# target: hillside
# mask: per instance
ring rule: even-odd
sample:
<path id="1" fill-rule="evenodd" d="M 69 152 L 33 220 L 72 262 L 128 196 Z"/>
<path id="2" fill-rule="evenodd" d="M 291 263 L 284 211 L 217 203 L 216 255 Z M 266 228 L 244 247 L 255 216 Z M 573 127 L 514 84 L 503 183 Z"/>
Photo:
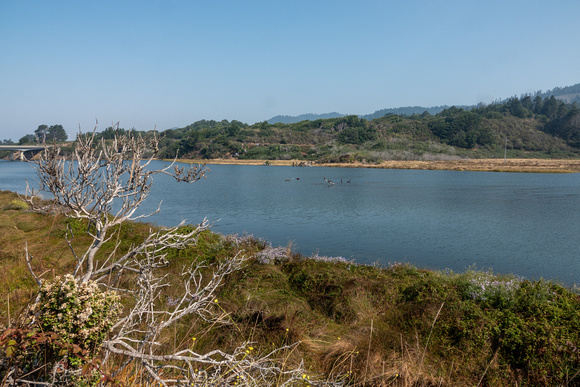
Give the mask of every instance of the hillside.
<path id="1" fill-rule="evenodd" d="M 394 108 L 387 108 L 378 110 L 373 113 L 359 115 L 359 117 L 369 120 L 382 117 L 389 114 L 404 115 L 423 114 L 425 111 L 432 115 L 437 114 L 451 106 L 445 105 L 442 106 L 425 107 L 421 106 L 410 106 Z M 554 89 L 545 91 L 539 90 L 533 93 L 523 94 L 522 98 L 526 96 L 534 97 L 539 96 L 543 99 L 553 96 L 557 99 L 569 104 L 576 102 L 580 104 L 580 83 L 574 85 L 565 87 L 555 87 Z M 342 117 L 347 116 L 347 114 L 334 112 L 323 114 L 302 114 L 297 116 L 283 115 L 278 115 L 267 120 L 269 124 L 282 123 L 297 123 L 304 120 L 312 120 Z M 476 105 L 464 105 L 462 106 L 455 106 L 467 110 L 475 109 Z M 511 97 L 500 101 L 502 103 L 507 102 Z"/>
<path id="2" fill-rule="evenodd" d="M 580 83 L 572 86 L 562 87 L 557 87 L 551 90 L 544 92 L 539 91 L 534 95 L 538 95 L 543 98 L 548 98 L 553 95 L 554 97 L 567 103 L 571 103 L 576 102 L 580 104 Z"/>
<path id="3" fill-rule="evenodd" d="M 580 84 L 516 97 L 486 105 L 456 107 L 440 106 L 429 108 L 418 106 L 379 110 L 366 116 L 345 115 L 335 112 L 324 114 L 307 114 L 296 117 L 288 116 L 276 116 L 269 120 L 251 125 L 236 120 L 228 121 L 201 120 L 181 128 L 172 128 L 159 133 L 162 137 L 160 156 L 164 158 L 258 160 L 294 160 L 312 163 L 361 163 L 369 165 L 393 160 L 430 161 L 442 161 L 469 158 L 578 158 L 580 154 L 580 112 L 577 101 L 580 97 Z M 112 139 L 116 132 L 125 132 L 122 128 L 108 127 L 97 136 L 104 139 Z M 21 138 L 21 145 L 36 140 L 32 134 Z M 9 157 L 9 152 L 0 152 L 0 157 Z"/>
<path id="4" fill-rule="evenodd" d="M 444 106 L 427 107 L 419 106 L 412 106 L 393 108 L 387 108 L 378 110 L 371 114 L 359 115 L 359 117 L 369 120 L 382 117 L 389 114 L 404 115 L 422 114 L 426 111 L 430 114 L 434 115 L 451 106 L 444 105 Z M 297 123 L 306 120 L 314 121 L 320 119 L 337 118 L 346 116 L 348 115 L 335 112 L 330 113 L 320 114 L 302 114 L 297 116 L 283 115 L 278 115 L 267 120 L 268 123 L 272 124 L 281 123 L 286 124 Z M 469 106 L 462 106 L 462 108 L 469 109 Z"/>
<path id="5" fill-rule="evenodd" d="M 368 118 L 330 113 L 326 115 L 305 115 L 300 118 L 311 117 L 296 123 L 270 123 L 266 121 L 250 125 L 235 120 L 229 121 L 200 120 L 185 127 L 168 129 L 160 133 L 162 137 L 160 156 L 164 158 L 260 160 L 295 160 L 313 163 L 350 163 L 355 162 L 371 164 L 395 160 L 454 160 L 464 158 L 576 158 L 580 156 L 580 110 L 577 103 L 567 103 L 556 98 L 553 93 L 573 99 L 578 98 L 580 85 L 550 91 L 550 97 L 523 95 L 487 105 L 481 104 L 475 107 L 435 107 L 435 115 L 422 107 L 391 109 L 399 114 L 389 113 L 387 109 L 376 112 Z M 104 139 L 112 139 L 115 133 L 126 130 L 109 127 L 97 135 Z M 2 152 L 0 157 L 8 157 L 8 152 Z M 330 118 L 316 117 L 337 115 Z M 279 117 L 288 121 L 291 117 Z"/>
<path id="6" fill-rule="evenodd" d="M 165 158 L 226 159 L 301 160 L 320 163 L 339 163 L 351 162 L 376 163 L 388 160 L 446 160 L 462 158 L 503 158 L 506 153 L 508 158 L 577 158 L 580 154 L 580 111 L 575 104 L 567 104 L 552 97 L 546 98 L 525 96 L 520 99 L 515 97 L 502 103 L 479 106 L 470 110 L 456 107 L 447 108 L 434 115 L 427 112 L 410 115 L 398 115 L 392 114 L 370 120 L 353 116 L 311 120 L 290 124 L 262 122 L 251 126 L 238 121 L 199 121 L 182 128 L 163 131 L 160 156 Z M 111 128 L 100 134 L 107 139 L 115 133 Z"/>
<path id="7" fill-rule="evenodd" d="M 266 121 L 271 124 L 281 123 L 286 124 L 295 123 L 306 120 L 310 120 L 311 121 L 319 119 L 336 118 L 345 116 L 346 115 L 335 112 L 330 112 L 332 113 L 316 114 L 310 113 L 306 114 L 302 114 L 297 116 L 283 115 L 279 115 L 271 118 Z"/>
<path id="8" fill-rule="evenodd" d="M 447 105 L 441 106 L 428 107 L 416 106 L 411 106 L 395 108 L 390 108 L 378 110 L 371 114 L 363 115 L 359 117 L 369 120 L 382 117 L 393 114 L 398 115 L 403 115 L 407 116 L 419 114 L 426 112 L 432 115 L 435 115 L 446 109 L 451 107 Z M 469 106 L 457 106 L 459 107 L 468 110 L 472 107 Z"/>

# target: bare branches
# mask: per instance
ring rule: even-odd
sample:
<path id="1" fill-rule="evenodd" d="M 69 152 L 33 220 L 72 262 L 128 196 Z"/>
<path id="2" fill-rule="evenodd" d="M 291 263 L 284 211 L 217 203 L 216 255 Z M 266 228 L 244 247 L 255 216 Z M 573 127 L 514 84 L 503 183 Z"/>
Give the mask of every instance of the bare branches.
<path id="1" fill-rule="evenodd" d="M 132 133 L 118 134 L 111 140 L 96 143 L 96 131 L 86 134 L 78 133 L 73 154 L 68 160 L 62 157 L 59 147 L 47 148 L 36 164 L 42 190 L 52 194 L 54 204 L 68 217 L 87 221 L 86 233 L 93 240 L 83 253 L 74 250 L 72 230 L 68 230 L 65 237 L 76 265 L 71 278 L 80 285 L 103 286 L 124 295 L 129 309 L 110 326 L 110 339 L 103 342 L 102 347 L 105 351 L 105 361 L 112 353 L 126 357 L 124 364 L 137 363 L 144 369 L 153 383 L 166 386 L 188 383 L 204 385 L 229 385 L 235 382 L 247 385 L 281 384 L 300 379 L 304 371 L 302 365 L 289 371 L 281 369 L 275 357 L 282 351 L 291 351 L 296 346 L 283 346 L 269 353 L 259 355 L 254 352 L 249 342 L 244 342 L 230 354 L 218 348 L 202 354 L 190 348 L 178 348 L 168 349 L 162 344 L 169 332 L 187 317 L 192 315 L 211 323 L 229 323 L 218 309 L 216 293 L 226 277 L 242 267 L 246 258 L 240 253 L 207 266 L 196 261 L 181 271 L 180 295 L 170 304 L 163 299 L 163 290 L 176 284 L 158 270 L 169 265 L 168 252 L 173 249 L 183 249 L 196 243 L 200 233 L 209 227 L 206 219 L 196 226 L 185 226 L 183 222 L 173 228 L 152 230 L 138 243 L 121 251 L 121 241 L 115 242 L 105 255 L 103 245 L 113 240 L 115 233 L 113 228 L 126 222 L 141 219 L 152 214 L 137 215 L 137 210 L 150 193 L 155 174 L 171 175 L 176 181 L 191 183 L 205 177 L 205 166 L 180 167 L 174 162 L 162 168 L 153 169 L 151 163 L 159 148 L 159 139 L 155 133 L 149 139 Z M 48 211 L 37 199 L 34 191 L 29 189 L 27 201 L 34 209 Z M 26 258 L 29 269 L 40 286 L 41 280 L 34 272 L 31 265 L 32 256 L 26 246 Z M 198 372 L 198 365 L 207 365 L 205 371 Z M 120 280 L 127 274 L 130 281 Z"/>
<path id="2" fill-rule="evenodd" d="M 144 366 L 151 378 L 161 385 L 182 385 L 186 383 L 193 385 L 232 385 L 261 386 L 279 384 L 274 381 L 281 381 L 280 385 L 290 385 L 304 379 L 305 370 L 302 364 L 295 368 L 285 370 L 276 365 L 277 357 L 283 352 L 292 351 L 298 344 L 282 346 L 268 353 L 262 354 L 255 354 L 251 342 L 245 342 L 234 350 L 231 354 L 219 350 L 215 350 L 205 354 L 199 354 L 189 348 L 169 355 L 163 355 L 145 354 L 137 351 L 121 342 L 110 341 L 105 344 L 112 353 L 138 359 Z M 309 381 L 308 385 L 319 385 L 314 381 Z"/>
<path id="3" fill-rule="evenodd" d="M 218 265 L 214 270 L 212 275 L 204 281 L 201 271 L 204 267 L 199 265 L 193 266 L 183 271 L 182 276 L 183 281 L 182 294 L 175 306 L 170 310 L 166 307 L 160 307 L 159 300 L 162 288 L 169 285 L 163 277 L 158 277 L 153 269 L 159 266 L 159 259 L 147 253 L 145 260 L 135 262 L 139 268 L 139 275 L 136 283 L 138 288 L 133 291 L 134 305 L 127 316 L 118 321 L 114 327 L 117 333 L 112 341 L 118 344 L 122 342 L 125 347 L 130 346 L 132 341 L 137 340 L 141 349 L 148 348 L 148 352 L 153 353 L 159 336 L 163 330 L 171 326 L 185 316 L 194 314 L 208 321 L 220 320 L 215 315 L 214 308 L 215 292 L 222 282 L 225 276 L 240 268 L 245 259 L 238 255 Z M 146 329 L 142 328 L 142 323 L 146 321 Z"/>
<path id="4" fill-rule="evenodd" d="M 25 257 L 28 269 L 34 278 L 38 285 L 40 287 L 42 283 L 40 279 L 36 276 L 34 270 L 32 269 L 31 262 L 33 258 L 33 256 L 29 253 L 28 249 L 28 245 L 26 241 L 25 246 Z"/>
<path id="5" fill-rule="evenodd" d="M 79 219 L 86 219 L 89 223 L 88 233 L 93 239 L 91 246 L 85 253 L 77 257 L 77 266 L 74 271 L 75 275 L 82 275 L 81 280 L 85 282 L 108 271 L 121 267 L 127 256 L 122 257 L 120 262 L 112 261 L 105 267 L 95 268 L 95 256 L 105 242 L 109 241 L 111 228 L 125 222 L 145 218 L 159 211 L 143 215 L 135 215 L 137 210 L 148 196 L 153 184 L 153 175 L 162 174 L 172 176 L 176 181 L 187 182 L 195 182 L 205 175 L 204 166 L 196 165 L 187 169 L 178 167 L 173 163 L 161 169 L 148 168 L 159 147 L 159 139 L 155 134 L 147 139 L 140 135 L 124 134 L 117 136 L 109 142 L 102 140 L 98 146 L 95 142 L 96 131 L 91 133 L 79 133 L 75 142 L 74 152 L 69 161 L 61 156 L 61 149 L 56 146 L 46 148 L 39 160 L 35 162 L 39 177 L 41 190 L 51 193 L 56 203 L 67 210 L 67 216 Z M 26 190 L 30 194 L 27 201 L 34 208 L 39 209 L 33 190 Z M 154 150 L 149 158 L 145 158 L 145 154 L 148 149 Z M 175 228 L 166 233 L 168 241 Z M 146 243 L 154 243 L 152 235 Z M 174 242 L 183 247 L 185 242 Z M 134 250 L 131 256 L 139 252 Z"/>
<path id="6" fill-rule="evenodd" d="M 226 276 L 241 268 L 246 259 L 240 254 L 225 260 L 212 268 L 195 264 L 183 270 L 182 275 L 181 297 L 175 300 L 169 305 L 161 299 L 162 290 L 169 285 L 165 277 L 156 276 L 154 268 L 162 263 L 157 256 L 146 251 L 144 259 L 134 261 L 132 266 L 138 269 L 137 289 L 132 292 L 134 306 L 113 328 L 114 335 L 104 343 L 104 348 L 111 354 L 120 355 L 128 359 L 126 364 L 137 361 L 155 383 L 166 386 L 190 383 L 204 385 L 229 385 L 234 384 L 258 386 L 289 383 L 304 379 L 305 371 L 302 365 L 285 370 L 279 366 L 285 362 L 277 357 L 292 351 L 299 343 L 281 346 L 268 353 L 259 354 L 254 352 L 251 342 L 244 342 L 231 353 L 216 349 L 206 353 L 194 352 L 193 347 L 182 349 L 176 348 L 171 351 L 162 351 L 163 334 L 187 316 L 195 315 L 209 322 L 229 323 L 224 316 L 216 312 L 217 306 L 216 292 Z M 211 268 L 213 273 L 205 276 L 201 274 Z M 312 380 L 311 385 L 318 384 Z"/>

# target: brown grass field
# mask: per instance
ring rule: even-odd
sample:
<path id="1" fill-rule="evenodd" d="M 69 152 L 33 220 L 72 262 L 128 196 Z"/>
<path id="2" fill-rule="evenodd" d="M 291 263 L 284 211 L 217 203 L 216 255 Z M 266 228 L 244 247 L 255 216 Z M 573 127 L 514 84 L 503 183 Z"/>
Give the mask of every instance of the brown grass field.
<path id="1" fill-rule="evenodd" d="M 447 170 L 464 171 L 512 172 L 545 173 L 571 173 L 580 172 L 580 160 L 556 159 L 508 159 L 504 161 L 504 159 L 460 159 L 462 160 L 440 161 L 384 161 L 378 164 L 350 163 L 314 164 L 312 166 L 337 167 L 372 168 L 399 169 Z M 215 160 L 178 160 L 181 162 L 215 164 L 258 165 L 263 165 L 266 160 L 213 159 Z M 270 165 L 276 165 L 289 166 L 303 162 L 298 160 L 270 160 Z"/>

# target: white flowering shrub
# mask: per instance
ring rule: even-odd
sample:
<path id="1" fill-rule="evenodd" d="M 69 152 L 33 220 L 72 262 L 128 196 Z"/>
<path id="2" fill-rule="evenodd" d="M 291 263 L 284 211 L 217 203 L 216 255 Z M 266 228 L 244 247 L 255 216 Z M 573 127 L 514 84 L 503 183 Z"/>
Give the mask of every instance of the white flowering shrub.
<path id="1" fill-rule="evenodd" d="M 264 264 L 269 264 L 279 262 L 286 262 L 289 258 L 289 252 L 287 248 L 283 247 L 277 247 L 275 248 L 269 245 L 261 251 L 256 254 L 256 257 L 259 263 Z"/>
<path id="2" fill-rule="evenodd" d="M 233 243 L 238 246 L 248 244 L 255 244 L 263 247 L 264 249 L 269 243 L 265 240 L 261 238 L 256 237 L 252 234 L 243 234 L 241 237 L 237 234 L 229 234 L 222 237 L 227 241 Z"/>
<path id="3" fill-rule="evenodd" d="M 332 257 L 324 256 L 320 256 L 317 251 L 316 253 L 309 257 L 309 259 L 316 261 L 322 262 L 333 263 L 348 263 L 355 264 L 352 262 L 350 262 L 345 258 L 341 256 Z"/>
<path id="4" fill-rule="evenodd" d="M 472 300 L 484 301 L 500 297 L 508 301 L 512 299 L 515 293 L 521 285 L 522 279 L 516 276 L 502 277 L 496 275 L 490 272 L 474 272 L 470 271 L 464 274 L 471 286 L 470 286 L 467 294 Z"/>
<path id="5" fill-rule="evenodd" d="M 34 313 L 40 327 L 46 332 L 55 332 L 63 342 L 77 345 L 90 356 L 94 355 L 99 348 L 117 319 L 121 308 L 119 295 L 112 291 L 101 291 L 93 280 L 81 284 L 70 274 L 63 277 L 56 277 L 54 281 L 44 281 L 39 292 L 39 299 L 35 306 Z"/>

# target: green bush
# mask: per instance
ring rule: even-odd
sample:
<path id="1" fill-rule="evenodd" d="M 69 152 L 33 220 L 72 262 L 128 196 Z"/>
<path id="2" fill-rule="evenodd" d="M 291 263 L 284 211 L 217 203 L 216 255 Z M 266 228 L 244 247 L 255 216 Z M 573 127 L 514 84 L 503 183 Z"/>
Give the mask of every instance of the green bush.
<path id="1" fill-rule="evenodd" d="M 6 205 L 1 209 L 6 210 L 24 210 L 29 208 L 28 204 L 23 201 L 19 199 L 13 199 Z"/>
<path id="2" fill-rule="evenodd" d="M 120 310 L 119 296 L 113 291 L 99 291 L 96 282 L 78 283 L 71 274 L 43 282 L 36 301 L 32 306 L 30 315 L 25 315 L 0 334 L 0 372 L 2 383 L 13 383 L 19 379 L 44 384 L 68 386 L 96 386 L 103 376 L 95 356 L 116 320 Z"/>
<path id="3" fill-rule="evenodd" d="M 40 327 L 45 332 L 55 332 L 63 342 L 78 345 L 81 349 L 86 351 L 89 357 L 94 356 L 115 322 L 121 308 L 119 295 L 112 291 L 100 291 L 97 284 L 91 280 L 85 283 L 78 283 L 71 274 L 63 277 L 57 277 L 51 282 L 46 281 L 42 284 L 39 294 L 38 301 L 35 305 L 33 311 Z"/>

